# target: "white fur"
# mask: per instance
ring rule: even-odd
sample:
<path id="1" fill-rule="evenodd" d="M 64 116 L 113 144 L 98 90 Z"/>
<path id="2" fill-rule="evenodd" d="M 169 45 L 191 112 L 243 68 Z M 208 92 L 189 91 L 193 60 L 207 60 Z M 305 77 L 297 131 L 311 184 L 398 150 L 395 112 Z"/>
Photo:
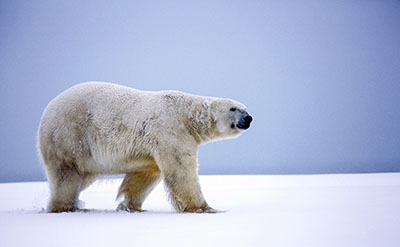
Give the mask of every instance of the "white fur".
<path id="1" fill-rule="evenodd" d="M 43 113 L 38 133 L 38 147 L 45 166 L 51 189 L 51 198 L 48 210 L 54 212 L 75 210 L 79 193 L 100 175 L 127 173 L 119 193 L 126 198 L 119 208 L 131 211 L 140 210 L 144 199 L 159 180 L 163 178 L 170 193 L 171 201 L 177 210 L 183 212 L 213 212 L 202 196 L 198 182 L 197 169 L 197 145 L 218 139 L 235 137 L 242 133 L 241 129 L 231 127 L 232 123 L 237 124 L 240 116 L 229 111 L 232 106 L 245 111 L 245 106 L 233 100 L 192 95 L 176 91 L 162 91 L 158 92 L 144 91 L 109 83 L 97 82 L 89 82 L 76 85 L 59 95 L 50 102 Z"/>

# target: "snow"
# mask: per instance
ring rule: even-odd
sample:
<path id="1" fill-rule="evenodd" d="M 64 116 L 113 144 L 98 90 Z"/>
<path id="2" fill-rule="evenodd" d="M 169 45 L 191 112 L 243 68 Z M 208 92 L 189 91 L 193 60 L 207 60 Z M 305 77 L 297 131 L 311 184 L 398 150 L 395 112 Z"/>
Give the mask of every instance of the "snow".
<path id="1" fill-rule="evenodd" d="M 49 195 L 46 182 L 14 183 L 0 184 L 0 246 L 129 246 L 309 246 L 400 246 L 400 173 L 384 173 L 378 174 L 306 175 L 205 176 L 200 177 L 204 195 L 211 206 L 227 212 L 218 214 L 179 214 L 172 210 L 166 197 L 161 183 L 146 201 L 143 207 L 148 212 L 140 213 L 115 212 L 116 204 L 115 198 L 120 179 L 100 180 L 83 192 L 80 199 L 84 201 L 89 212 L 50 214 L 43 212 Z"/>

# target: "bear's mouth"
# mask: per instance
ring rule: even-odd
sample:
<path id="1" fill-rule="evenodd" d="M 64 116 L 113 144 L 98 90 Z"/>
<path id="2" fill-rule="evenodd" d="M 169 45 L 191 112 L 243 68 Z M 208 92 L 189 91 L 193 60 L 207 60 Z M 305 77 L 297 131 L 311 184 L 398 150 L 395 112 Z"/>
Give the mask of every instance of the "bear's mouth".
<path id="1" fill-rule="evenodd" d="M 236 126 L 237 128 L 242 129 L 244 130 L 249 128 L 250 127 L 250 123 L 241 123 L 239 122 Z"/>

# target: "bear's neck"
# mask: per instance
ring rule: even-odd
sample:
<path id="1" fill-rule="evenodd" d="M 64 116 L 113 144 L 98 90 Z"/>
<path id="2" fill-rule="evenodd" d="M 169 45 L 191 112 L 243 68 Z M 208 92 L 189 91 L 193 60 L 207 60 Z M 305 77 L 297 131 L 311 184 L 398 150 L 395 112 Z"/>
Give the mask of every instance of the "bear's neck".
<path id="1" fill-rule="evenodd" d="M 215 121 L 210 112 L 203 107 L 202 104 L 196 104 L 191 110 L 185 125 L 188 130 L 190 134 L 196 141 L 199 145 L 214 140 L 216 135 L 215 130 Z"/>

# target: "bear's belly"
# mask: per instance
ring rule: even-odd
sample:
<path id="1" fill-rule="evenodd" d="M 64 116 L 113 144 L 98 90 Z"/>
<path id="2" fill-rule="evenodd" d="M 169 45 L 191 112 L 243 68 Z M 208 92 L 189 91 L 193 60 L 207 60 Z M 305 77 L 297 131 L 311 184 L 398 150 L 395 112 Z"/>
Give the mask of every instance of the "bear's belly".
<path id="1" fill-rule="evenodd" d="M 149 156 L 141 156 L 139 157 L 118 157 L 120 158 L 112 157 L 108 157 L 94 158 L 87 160 L 81 165 L 82 169 L 81 170 L 85 172 L 100 174 L 110 174 L 108 175 L 126 173 L 142 170 L 150 166 L 156 166 L 155 160 Z"/>

